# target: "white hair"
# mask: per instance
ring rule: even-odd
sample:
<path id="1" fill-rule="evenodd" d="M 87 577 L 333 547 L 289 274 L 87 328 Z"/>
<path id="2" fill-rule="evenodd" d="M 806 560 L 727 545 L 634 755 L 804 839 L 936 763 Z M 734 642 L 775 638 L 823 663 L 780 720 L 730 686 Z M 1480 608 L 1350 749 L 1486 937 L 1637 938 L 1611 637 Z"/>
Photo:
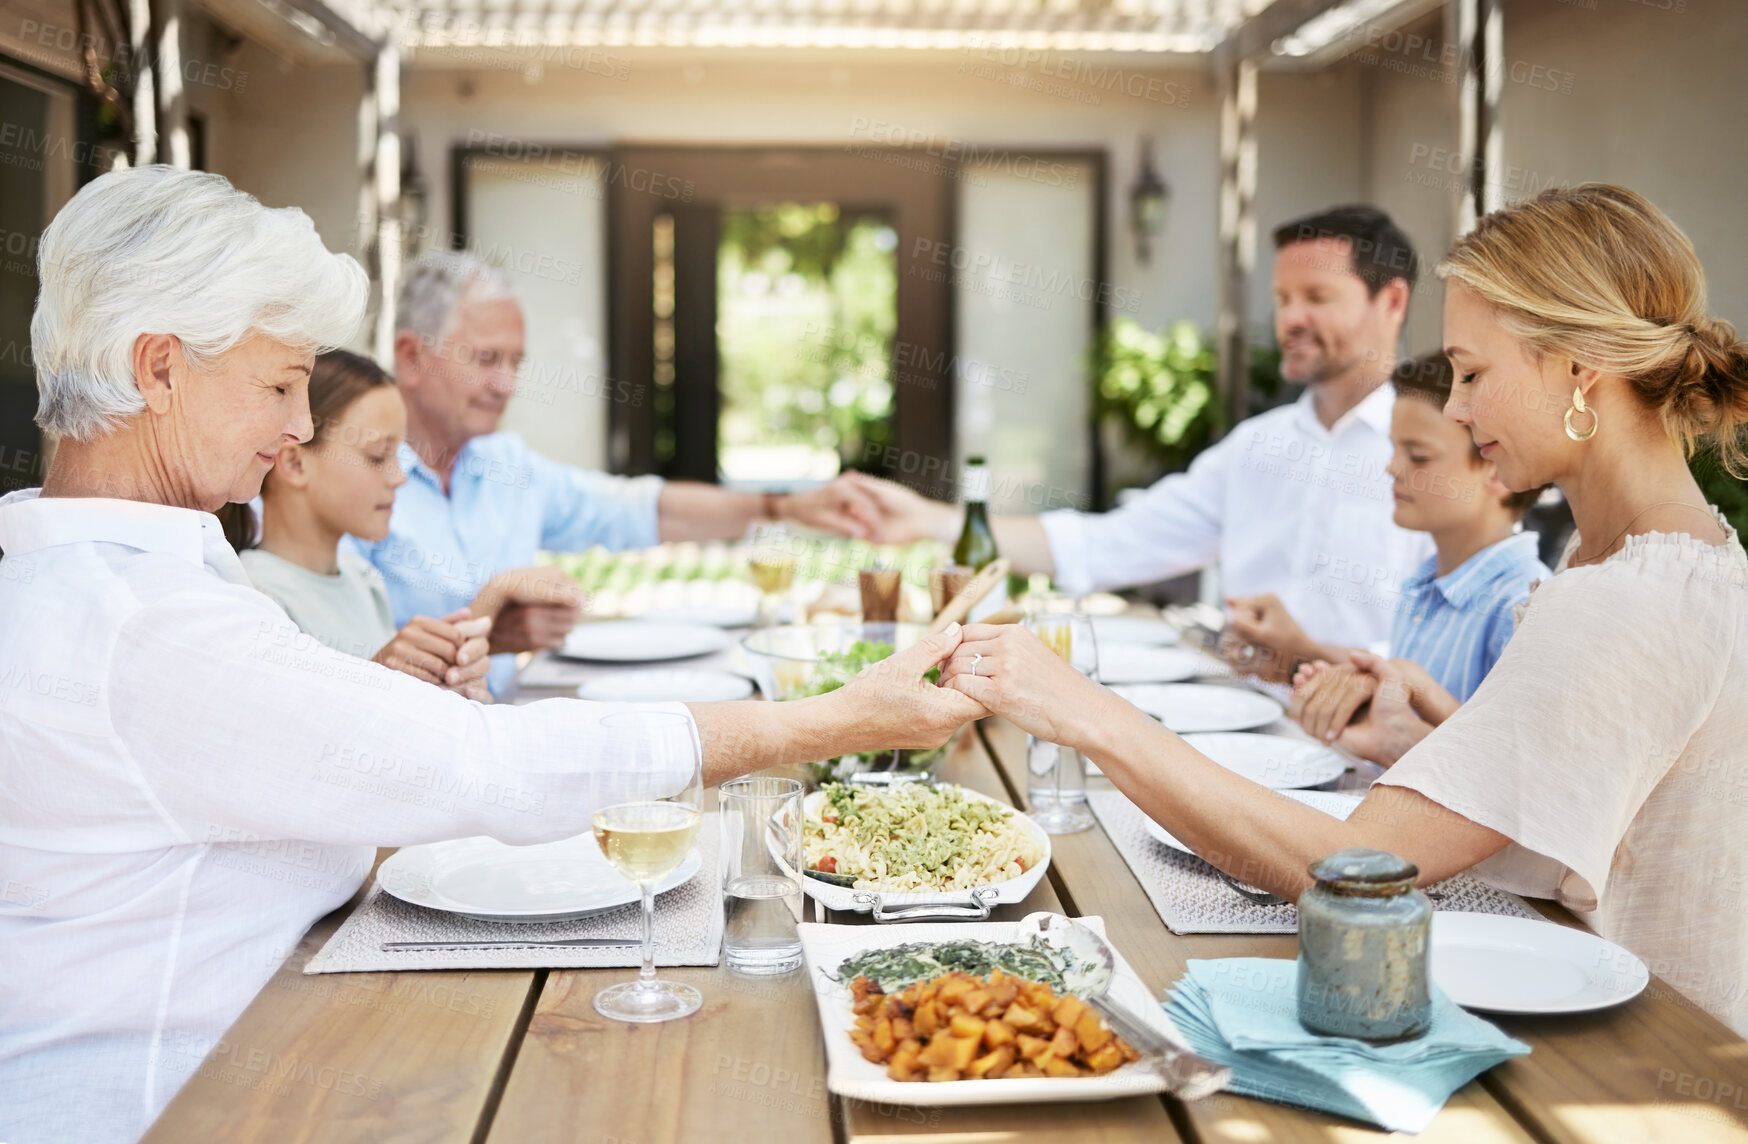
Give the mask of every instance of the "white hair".
<path id="1" fill-rule="evenodd" d="M 473 255 L 457 251 L 433 251 L 421 256 L 407 266 L 396 310 L 396 332 L 414 332 L 430 345 L 439 344 L 448 331 L 457 308 L 466 297 L 476 301 L 517 300 L 513 286 L 504 272 Z"/>
<path id="2" fill-rule="evenodd" d="M 30 329 L 40 400 L 36 423 L 48 432 L 81 441 L 105 435 L 146 406 L 134 380 L 133 347 L 142 335 L 173 334 L 193 367 L 209 368 L 213 359 L 258 333 L 311 353 L 344 345 L 358 329 L 367 301 L 368 278 L 353 258 L 326 250 L 307 215 L 295 208 L 269 209 L 218 175 L 154 165 L 114 171 L 91 181 L 63 207 L 40 238 L 38 261 L 40 291 Z"/>

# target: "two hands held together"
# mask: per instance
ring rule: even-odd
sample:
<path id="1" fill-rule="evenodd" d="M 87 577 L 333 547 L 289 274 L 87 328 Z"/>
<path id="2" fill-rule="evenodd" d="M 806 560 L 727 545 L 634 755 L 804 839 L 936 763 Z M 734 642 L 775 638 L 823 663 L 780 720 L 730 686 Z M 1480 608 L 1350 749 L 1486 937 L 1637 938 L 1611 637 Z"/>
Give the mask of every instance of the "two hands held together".
<path id="1" fill-rule="evenodd" d="M 416 615 L 372 658 L 375 662 L 481 702 L 491 701 L 486 682 L 492 655 L 559 646 L 579 619 L 582 595 L 562 570 L 551 565 L 516 569 L 495 575 L 469 605 L 439 619 Z"/>
<path id="2" fill-rule="evenodd" d="M 1071 666 L 1020 625 L 956 624 L 865 670 L 841 692 L 867 708 L 867 722 L 881 727 L 870 747 L 935 747 L 966 722 L 993 714 L 1007 718 L 1036 737 L 1072 746 L 1080 745 L 1105 712 L 1128 705 Z M 939 685 L 928 682 L 924 673 L 939 665 Z"/>
<path id="3" fill-rule="evenodd" d="M 1312 736 L 1322 742 L 1335 742 L 1363 758 L 1387 767 L 1454 712 L 1459 702 L 1413 660 L 1388 658 L 1350 649 L 1345 663 L 1333 664 L 1322 659 L 1301 665 L 1295 673 L 1289 714 Z"/>

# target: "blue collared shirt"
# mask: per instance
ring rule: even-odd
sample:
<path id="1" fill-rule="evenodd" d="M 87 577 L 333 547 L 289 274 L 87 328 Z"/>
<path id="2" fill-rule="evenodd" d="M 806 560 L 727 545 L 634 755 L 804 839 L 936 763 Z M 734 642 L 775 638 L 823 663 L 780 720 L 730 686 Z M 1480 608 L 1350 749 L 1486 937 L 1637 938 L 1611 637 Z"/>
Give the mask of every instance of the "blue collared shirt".
<path id="1" fill-rule="evenodd" d="M 383 574 L 397 628 L 416 615 L 442 616 L 466 606 L 495 573 L 532 564 L 539 550 L 580 551 L 598 545 L 619 551 L 658 544 L 657 503 L 663 483 L 659 476 L 621 477 L 560 464 L 536 453 L 516 434 L 503 432 L 471 439 L 458 455 L 447 496 L 437 473 L 423 463 L 409 445 L 402 444 L 397 458 L 410 479 L 397 493 L 388 538 L 371 544 L 348 536 L 345 541 Z M 494 694 L 500 692 L 514 673 L 514 656 L 499 655 L 487 680 Z"/>
<path id="2" fill-rule="evenodd" d="M 1551 577 L 1551 571 L 1538 559 L 1538 534 L 1521 531 L 1477 553 L 1447 575 L 1436 576 L 1436 556 L 1428 560 L 1402 587 L 1402 606 L 1395 619 L 1390 642 L 1390 657 L 1414 660 L 1460 701 L 1467 701 L 1504 650 L 1514 628 L 1513 608 L 1528 598 L 1532 583 Z"/>

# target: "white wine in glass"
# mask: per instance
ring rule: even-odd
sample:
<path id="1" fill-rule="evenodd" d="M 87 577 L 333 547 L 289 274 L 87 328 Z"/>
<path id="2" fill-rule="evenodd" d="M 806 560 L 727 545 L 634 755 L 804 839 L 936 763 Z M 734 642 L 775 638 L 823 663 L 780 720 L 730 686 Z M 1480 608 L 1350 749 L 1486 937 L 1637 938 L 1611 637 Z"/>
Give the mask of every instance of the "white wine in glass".
<path id="1" fill-rule="evenodd" d="M 611 985 L 595 995 L 594 1006 L 604 1016 L 630 1022 L 653 1023 L 687 1016 L 701 1008 L 702 996 L 693 986 L 656 978 L 653 925 L 655 886 L 684 863 L 696 840 L 702 820 L 702 763 L 688 747 L 689 765 L 662 766 L 659 758 L 647 772 L 636 773 L 630 787 L 646 786 L 643 797 L 605 807 L 592 814 L 591 825 L 600 850 L 616 871 L 639 886 L 642 914 L 642 968 L 637 980 Z M 636 733 L 634 723 L 647 723 L 651 742 L 672 741 L 676 730 L 692 733 L 686 717 L 666 712 L 609 715 L 601 722 Z"/>
<path id="2" fill-rule="evenodd" d="M 780 617 L 782 597 L 792 589 L 796 567 L 795 539 L 786 526 L 779 522 L 756 521 L 748 529 L 748 556 L 751 579 L 762 595 L 754 627 L 766 627 L 775 624 Z"/>

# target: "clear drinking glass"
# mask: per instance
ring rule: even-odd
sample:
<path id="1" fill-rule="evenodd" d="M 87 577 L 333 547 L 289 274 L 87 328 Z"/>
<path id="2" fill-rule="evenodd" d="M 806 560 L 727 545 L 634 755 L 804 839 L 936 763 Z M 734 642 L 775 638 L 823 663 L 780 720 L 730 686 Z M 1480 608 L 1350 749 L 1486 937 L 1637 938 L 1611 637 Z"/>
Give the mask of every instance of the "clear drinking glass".
<path id="1" fill-rule="evenodd" d="M 1031 816 L 1047 834 L 1065 834 L 1089 829 L 1096 822 L 1087 804 L 1085 762 L 1079 751 L 1028 736 L 1028 800 L 1032 807 Z M 1096 639 L 1089 615 L 1073 610 L 1074 601 L 1057 593 L 1037 597 L 1025 626 L 1068 663 L 1095 681 L 1098 677 L 1098 656 Z"/>
<path id="2" fill-rule="evenodd" d="M 726 782 L 719 788 L 717 808 L 720 827 L 719 861 L 725 905 L 724 955 L 730 969 L 747 974 L 766 975 L 790 972 L 802 963 L 802 949 L 797 927 L 802 915 L 802 783 L 789 778 L 751 777 Z"/>
<path id="3" fill-rule="evenodd" d="M 616 751 L 626 764 L 613 778 L 623 800 L 598 810 L 591 819 L 595 838 L 608 862 L 640 889 L 642 912 L 642 967 L 639 979 L 610 986 L 595 994 L 594 1006 L 604 1017 L 648 1024 L 687 1016 L 701 1008 L 702 994 L 690 985 L 655 978 L 653 925 L 655 885 L 681 865 L 694 845 L 702 820 L 701 760 L 690 744 L 689 719 L 674 712 L 653 712 L 608 715 L 601 720 L 603 736 L 624 742 L 623 751 Z"/>
<path id="4" fill-rule="evenodd" d="M 796 561 L 796 538 L 783 523 L 769 521 L 756 521 L 748 527 L 748 555 L 751 578 L 762 595 L 754 623 L 754 627 L 769 627 L 779 622 L 784 596 L 790 592 L 793 584 Z"/>

